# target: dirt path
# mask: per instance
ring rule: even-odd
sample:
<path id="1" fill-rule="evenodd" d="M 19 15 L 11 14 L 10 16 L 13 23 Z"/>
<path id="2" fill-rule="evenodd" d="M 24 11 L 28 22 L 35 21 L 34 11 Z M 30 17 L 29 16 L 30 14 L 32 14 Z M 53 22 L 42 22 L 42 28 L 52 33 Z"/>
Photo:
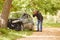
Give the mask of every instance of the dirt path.
<path id="1" fill-rule="evenodd" d="M 19 40 L 60 40 L 60 28 L 44 28 L 42 32 L 32 32 L 34 33 L 30 36 L 25 36 L 24 38 L 16 39 Z"/>

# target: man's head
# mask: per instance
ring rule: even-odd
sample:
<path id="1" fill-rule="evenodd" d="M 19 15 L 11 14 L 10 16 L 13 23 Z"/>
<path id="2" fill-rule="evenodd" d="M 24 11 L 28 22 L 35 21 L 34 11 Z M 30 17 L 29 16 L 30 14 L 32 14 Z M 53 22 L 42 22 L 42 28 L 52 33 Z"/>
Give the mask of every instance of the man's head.
<path id="1" fill-rule="evenodd" d="M 33 10 L 33 13 L 36 14 L 40 11 L 38 10 Z"/>

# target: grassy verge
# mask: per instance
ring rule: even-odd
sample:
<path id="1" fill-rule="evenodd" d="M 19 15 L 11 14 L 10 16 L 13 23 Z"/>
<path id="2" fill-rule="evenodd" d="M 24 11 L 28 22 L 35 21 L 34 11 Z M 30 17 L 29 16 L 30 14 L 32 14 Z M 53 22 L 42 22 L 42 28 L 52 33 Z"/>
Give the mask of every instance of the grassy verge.
<path id="1" fill-rule="evenodd" d="M 43 26 L 46 27 L 51 27 L 60 28 L 60 23 L 43 23 Z"/>
<path id="2" fill-rule="evenodd" d="M 0 28 L 0 40 L 15 40 L 15 39 L 23 37 L 23 35 L 31 35 L 32 33 L 33 32 L 28 30 L 22 31 L 17 31 L 8 29 L 2 28 Z"/>

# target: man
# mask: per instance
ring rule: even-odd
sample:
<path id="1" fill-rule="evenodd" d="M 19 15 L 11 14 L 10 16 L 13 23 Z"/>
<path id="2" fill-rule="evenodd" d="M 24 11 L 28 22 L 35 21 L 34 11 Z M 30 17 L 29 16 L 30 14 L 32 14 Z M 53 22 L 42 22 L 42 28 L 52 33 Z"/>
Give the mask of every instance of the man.
<path id="1" fill-rule="evenodd" d="M 34 10 L 33 13 L 33 17 L 35 17 L 36 15 L 37 19 L 37 23 L 38 21 L 37 27 L 37 31 L 43 32 L 42 31 L 42 27 L 43 17 L 39 11 L 38 10 Z"/>

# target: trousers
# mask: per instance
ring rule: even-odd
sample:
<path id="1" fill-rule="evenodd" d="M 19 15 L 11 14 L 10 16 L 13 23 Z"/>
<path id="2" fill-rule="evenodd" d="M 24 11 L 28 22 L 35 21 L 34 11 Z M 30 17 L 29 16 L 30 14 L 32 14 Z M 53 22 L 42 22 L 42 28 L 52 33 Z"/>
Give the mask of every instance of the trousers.
<path id="1" fill-rule="evenodd" d="M 37 22 L 37 31 L 43 32 L 42 31 L 42 21 L 38 20 L 37 19 L 38 24 Z"/>

